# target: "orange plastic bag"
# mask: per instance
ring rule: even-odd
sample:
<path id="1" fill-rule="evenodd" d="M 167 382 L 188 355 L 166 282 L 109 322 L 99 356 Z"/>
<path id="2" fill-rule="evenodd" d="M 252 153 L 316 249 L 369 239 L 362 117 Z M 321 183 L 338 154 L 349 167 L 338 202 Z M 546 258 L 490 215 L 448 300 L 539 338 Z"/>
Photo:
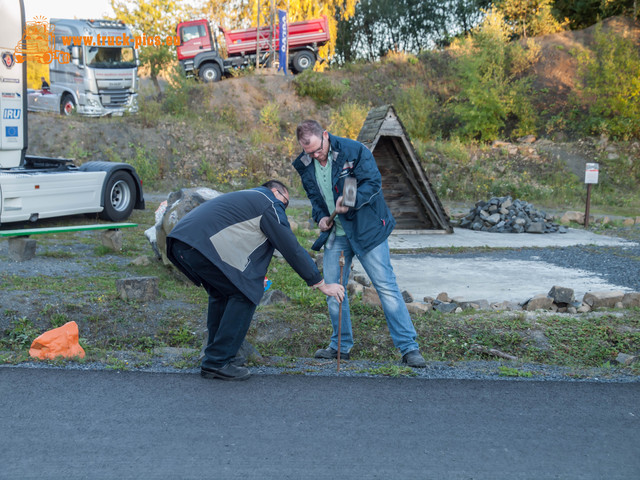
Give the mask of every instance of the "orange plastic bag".
<path id="1" fill-rule="evenodd" d="M 46 332 L 41 335 L 34 340 L 29 351 L 30 356 L 41 359 L 54 359 L 59 356 L 66 358 L 70 358 L 75 357 L 84 358 L 85 352 L 79 344 L 79 330 L 75 321 L 71 321 L 62 326 Z"/>

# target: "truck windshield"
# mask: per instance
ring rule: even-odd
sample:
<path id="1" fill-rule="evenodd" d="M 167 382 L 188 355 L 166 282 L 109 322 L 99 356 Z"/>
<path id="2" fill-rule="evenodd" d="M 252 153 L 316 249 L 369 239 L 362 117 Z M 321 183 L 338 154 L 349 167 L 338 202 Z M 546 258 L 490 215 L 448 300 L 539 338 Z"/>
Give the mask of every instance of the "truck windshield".
<path id="1" fill-rule="evenodd" d="M 136 64 L 133 47 L 97 47 L 93 46 L 87 49 L 87 58 L 86 64 L 91 67 L 98 68 L 129 68 L 137 66 Z"/>

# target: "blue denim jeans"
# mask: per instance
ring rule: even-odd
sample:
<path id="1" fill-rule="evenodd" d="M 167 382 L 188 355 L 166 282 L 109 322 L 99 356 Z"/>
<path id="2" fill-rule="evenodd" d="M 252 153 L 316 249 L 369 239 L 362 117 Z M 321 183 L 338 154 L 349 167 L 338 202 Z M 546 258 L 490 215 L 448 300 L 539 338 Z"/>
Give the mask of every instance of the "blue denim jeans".
<path id="1" fill-rule="evenodd" d="M 416 341 L 416 332 L 405 303 L 396 281 L 390 259 L 390 254 L 387 239 L 384 242 L 358 258 L 374 286 L 380 298 L 389 331 L 395 347 L 399 349 L 402 355 L 419 347 Z M 334 236 L 325 244 L 323 262 L 323 275 L 326 283 L 338 283 L 340 275 L 339 257 L 342 251 L 345 257 L 345 264 L 343 271 L 342 285 L 347 285 L 349 274 L 354 253 L 346 236 Z M 350 351 L 354 344 L 348 297 L 346 293 L 342 305 L 342 317 L 340 350 L 346 353 Z M 339 302 L 333 297 L 328 297 L 327 302 L 333 329 L 333 333 L 330 343 L 331 348 L 338 349 Z"/>

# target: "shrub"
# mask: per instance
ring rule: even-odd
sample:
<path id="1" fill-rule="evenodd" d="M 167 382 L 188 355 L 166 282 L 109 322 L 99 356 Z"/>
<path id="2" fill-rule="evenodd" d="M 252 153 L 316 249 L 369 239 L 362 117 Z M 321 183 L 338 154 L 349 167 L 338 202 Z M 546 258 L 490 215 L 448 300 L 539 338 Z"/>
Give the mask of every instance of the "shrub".
<path id="1" fill-rule="evenodd" d="M 602 31 L 602 23 L 596 27 L 594 38 L 594 46 L 592 51 L 585 50 L 578 56 L 580 81 L 577 86 L 574 102 L 587 108 L 588 114 L 583 124 L 587 134 L 604 134 L 624 140 L 640 136 L 640 59 L 637 52 L 637 48 L 631 40 L 620 35 L 613 31 L 606 33 Z"/>
<path id="2" fill-rule="evenodd" d="M 337 110 L 333 110 L 330 115 L 330 121 L 329 130 L 333 133 L 340 136 L 353 139 L 357 138 L 368 113 L 368 108 L 353 102 L 348 102 L 341 105 Z"/>
<path id="3" fill-rule="evenodd" d="M 436 130 L 436 119 L 439 108 L 437 100 L 432 96 L 428 95 L 423 86 L 416 85 L 401 90 L 395 100 L 395 106 L 401 119 L 403 124 L 412 140 L 420 139 L 425 140 L 438 136 Z"/>
<path id="4" fill-rule="evenodd" d="M 456 57 L 456 69 L 462 91 L 454 101 L 453 111 L 459 122 L 458 135 L 467 138 L 475 138 L 485 141 L 495 140 L 504 129 L 508 117 L 513 117 L 522 124 L 514 129 L 514 133 L 519 135 L 524 132 L 531 133 L 536 120 L 534 110 L 528 99 L 531 91 L 527 78 L 522 75 L 525 70 L 535 59 L 540 50 L 530 41 L 525 48 L 516 42 L 509 42 L 509 35 L 505 28 L 504 18 L 500 12 L 491 10 L 483 22 L 471 36 L 453 44 L 452 51 Z"/>
<path id="5" fill-rule="evenodd" d="M 300 96 L 307 96 L 311 98 L 318 104 L 327 104 L 342 94 L 344 89 L 348 87 L 344 85 L 334 85 L 327 76 L 310 70 L 307 70 L 296 76 L 293 83 L 297 93 Z"/>

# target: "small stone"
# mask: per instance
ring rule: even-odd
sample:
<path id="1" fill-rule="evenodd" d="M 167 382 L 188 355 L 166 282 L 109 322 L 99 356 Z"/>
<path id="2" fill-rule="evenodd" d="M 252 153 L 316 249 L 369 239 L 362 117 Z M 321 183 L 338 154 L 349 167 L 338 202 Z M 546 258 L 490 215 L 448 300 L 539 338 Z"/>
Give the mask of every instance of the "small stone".
<path id="1" fill-rule="evenodd" d="M 432 309 L 432 305 L 418 302 L 407 303 L 407 310 L 408 310 L 410 314 L 416 314 L 418 315 L 423 314 L 431 310 Z"/>
<path id="2" fill-rule="evenodd" d="M 120 279 L 116 280 L 116 290 L 121 298 L 124 300 L 130 300 L 147 301 L 156 299 L 159 295 L 158 282 L 158 277 L 129 277 L 131 278 Z"/>
<path id="3" fill-rule="evenodd" d="M 409 292 L 405 290 L 406 291 L 402 291 L 402 296 L 405 303 L 412 303 L 414 300 L 412 296 Z"/>
<path id="4" fill-rule="evenodd" d="M 455 311 L 455 310 L 460 307 L 455 303 L 448 303 L 442 302 L 434 306 L 434 309 L 442 313 L 451 313 Z"/>
<path id="5" fill-rule="evenodd" d="M 378 295 L 376 290 L 372 287 L 364 287 L 363 291 L 362 300 L 363 303 L 376 306 L 381 306 L 381 302 Z"/>
<path id="6" fill-rule="evenodd" d="M 21 237 L 13 237 L 8 239 L 9 251 L 9 257 L 11 260 L 20 262 L 32 259 L 35 255 L 37 243 L 35 239 L 31 239 L 23 236 Z"/>
<path id="7" fill-rule="evenodd" d="M 619 353 L 615 359 L 615 363 L 627 366 L 637 362 L 639 357 L 631 355 L 623 353 Z"/>
<path id="8" fill-rule="evenodd" d="M 287 303 L 291 301 L 287 295 L 281 291 L 276 289 L 270 289 L 264 293 L 259 305 L 267 305 Z"/>
<path id="9" fill-rule="evenodd" d="M 532 222 L 531 224 L 526 230 L 527 233 L 544 233 L 545 227 L 545 226 L 544 222 Z"/>
<path id="10" fill-rule="evenodd" d="M 121 230 L 112 229 L 103 231 L 101 238 L 102 245 L 115 251 L 121 251 L 123 244 L 123 235 Z"/>
<path id="11" fill-rule="evenodd" d="M 448 303 L 452 301 L 446 292 L 442 292 L 437 295 L 436 299 L 441 302 Z"/>

